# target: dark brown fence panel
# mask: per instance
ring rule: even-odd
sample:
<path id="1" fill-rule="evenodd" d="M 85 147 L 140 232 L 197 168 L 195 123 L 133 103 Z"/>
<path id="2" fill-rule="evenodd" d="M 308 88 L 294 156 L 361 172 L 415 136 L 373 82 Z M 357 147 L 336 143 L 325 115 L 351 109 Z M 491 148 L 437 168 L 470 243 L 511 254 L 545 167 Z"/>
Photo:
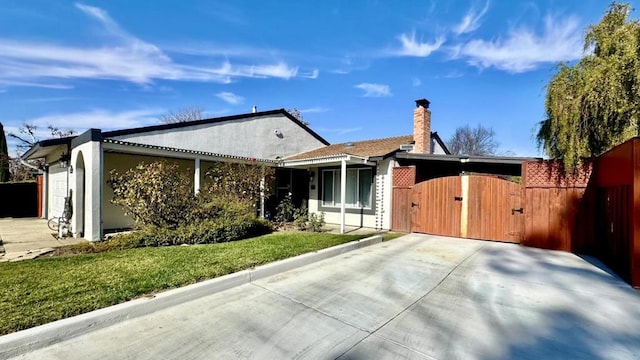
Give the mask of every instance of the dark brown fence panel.
<path id="1" fill-rule="evenodd" d="M 403 167 L 397 167 L 393 168 L 392 210 L 392 220 L 391 227 L 393 231 L 407 232 L 411 232 L 411 195 L 412 189 L 415 183 L 416 171 L 415 166 L 407 166 Z"/>
<path id="2" fill-rule="evenodd" d="M 36 182 L 26 182 L 24 183 L 0 183 L 0 218 L 7 217 L 13 217 L 17 218 L 24 217 L 34 217 L 38 216 L 38 211 L 37 209 L 38 201 L 37 197 L 38 195 Z"/>
<path id="3" fill-rule="evenodd" d="M 466 227 L 466 234 L 462 234 L 462 237 L 478 239 L 506 241 L 520 243 L 524 230 L 524 217 L 521 211 L 522 205 L 522 192 L 521 185 L 499 178 L 487 176 L 463 176 L 461 181 L 469 181 L 468 188 L 465 200 L 467 208 Z"/>
<path id="4" fill-rule="evenodd" d="M 457 200 L 461 195 L 461 181 L 459 176 L 438 178 L 420 183 L 414 186 L 412 202 L 412 231 L 421 233 L 434 234 L 448 236 L 460 236 L 461 228 L 461 207 L 462 201 Z"/>
<path id="5" fill-rule="evenodd" d="M 583 199 L 592 171 L 592 164 L 588 163 L 571 176 L 565 176 L 564 170 L 561 163 L 557 161 L 533 161 L 523 164 L 523 172 L 525 199 L 525 232 L 522 244 L 528 246 L 557 250 L 572 251 L 575 242 L 586 244 L 592 242 L 588 239 L 594 231 L 592 222 L 585 223 L 579 218 L 581 207 L 587 204 Z M 579 233 L 588 238 L 575 239 L 577 234 L 574 230 L 578 226 L 584 228 L 589 228 Z"/>
<path id="6" fill-rule="evenodd" d="M 596 228 L 597 236 L 596 247 L 597 251 L 596 255 L 623 278 L 635 286 L 640 287 L 640 213 L 640 138 L 635 138 L 614 148 L 601 156 L 597 159 L 594 180 L 596 187 Z"/>

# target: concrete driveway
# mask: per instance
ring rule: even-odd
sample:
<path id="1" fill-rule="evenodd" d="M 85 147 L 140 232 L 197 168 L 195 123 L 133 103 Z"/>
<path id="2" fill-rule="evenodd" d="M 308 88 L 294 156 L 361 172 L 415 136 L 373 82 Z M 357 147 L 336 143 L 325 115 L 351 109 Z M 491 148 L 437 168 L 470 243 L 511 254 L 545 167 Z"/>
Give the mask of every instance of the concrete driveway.
<path id="1" fill-rule="evenodd" d="M 4 251 L 0 250 L 0 261 L 14 261 L 32 258 L 49 251 L 53 248 L 86 241 L 87 240 L 71 238 L 58 239 L 54 236 L 55 232 L 49 229 L 47 225 L 47 220 L 36 218 L 2 218 L 0 221 L 0 237 Z"/>
<path id="2" fill-rule="evenodd" d="M 521 247 L 517 245 L 412 234 L 196 300 L 106 328 L 21 356 L 25 359 L 220 359 L 243 358 L 272 359 L 300 358 L 319 359 L 535 359 L 569 358 L 640 359 L 640 293 L 606 271 L 572 254 Z"/>

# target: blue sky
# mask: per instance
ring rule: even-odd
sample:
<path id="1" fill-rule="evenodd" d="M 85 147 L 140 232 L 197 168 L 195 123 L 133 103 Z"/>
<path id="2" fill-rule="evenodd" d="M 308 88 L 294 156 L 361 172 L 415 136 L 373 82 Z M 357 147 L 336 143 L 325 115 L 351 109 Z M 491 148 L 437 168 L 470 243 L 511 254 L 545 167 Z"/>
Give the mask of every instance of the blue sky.
<path id="1" fill-rule="evenodd" d="M 26 121 L 45 128 L 48 124 L 81 132 L 88 128 L 115 129 L 156 124 L 160 114 L 192 106 L 203 107 L 207 118 L 249 112 L 254 104 L 261 110 L 297 107 L 314 130 L 333 143 L 411 134 L 414 100 L 425 97 L 431 101 L 432 127 L 446 141 L 458 126 L 482 124 L 494 128 L 503 153 L 525 156 L 539 156 L 533 138 L 535 124 L 544 118 L 544 88 L 559 61 L 574 61 L 581 57 L 585 27 L 598 21 L 610 3 L 606 0 L 524 1 L 473 0 L 447 1 L 328 0 L 324 1 L 216 1 L 212 0 L 154 1 L 111 0 L 78 2 L 62 0 L 4 0 L 0 4 L 0 120 L 8 133 Z"/>

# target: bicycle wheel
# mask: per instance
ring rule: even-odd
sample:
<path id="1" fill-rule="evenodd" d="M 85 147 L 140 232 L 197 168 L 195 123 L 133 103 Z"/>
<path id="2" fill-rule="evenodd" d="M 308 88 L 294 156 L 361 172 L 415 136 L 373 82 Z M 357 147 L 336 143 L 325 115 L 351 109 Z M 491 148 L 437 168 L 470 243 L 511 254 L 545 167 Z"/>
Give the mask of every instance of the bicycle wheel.
<path id="1" fill-rule="evenodd" d="M 55 218 L 55 217 L 48 220 L 48 226 L 51 230 L 56 231 L 58 231 L 59 225 L 59 218 Z"/>

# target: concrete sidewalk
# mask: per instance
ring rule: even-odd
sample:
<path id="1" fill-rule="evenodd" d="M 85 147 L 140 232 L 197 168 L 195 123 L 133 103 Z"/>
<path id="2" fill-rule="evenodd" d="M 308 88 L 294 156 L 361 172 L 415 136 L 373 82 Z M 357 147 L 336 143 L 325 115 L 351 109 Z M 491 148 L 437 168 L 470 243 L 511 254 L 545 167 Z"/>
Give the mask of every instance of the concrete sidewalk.
<path id="1" fill-rule="evenodd" d="M 36 218 L 2 218 L 0 221 L 0 238 L 4 252 L 0 251 L 0 262 L 7 261 L 15 261 L 34 258 L 50 251 L 56 247 L 83 242 L 87 240 L 72 238 L 57 239 L 54 232 L 47 227 L 47 220 Z"/>
<path id="2" fill-rule="evenodd" d="M 573 254 L 528 248 L 516 245 L 411 234 L 398 239 L 365 248 L 178 305 L 86 334 L 18 357 L 22 359 L 184 359 L 234 358 L 386 359 L 519 359 L 592 358 L 639 359 L 640 353 L 640 293 L 607 272 Z"/>

